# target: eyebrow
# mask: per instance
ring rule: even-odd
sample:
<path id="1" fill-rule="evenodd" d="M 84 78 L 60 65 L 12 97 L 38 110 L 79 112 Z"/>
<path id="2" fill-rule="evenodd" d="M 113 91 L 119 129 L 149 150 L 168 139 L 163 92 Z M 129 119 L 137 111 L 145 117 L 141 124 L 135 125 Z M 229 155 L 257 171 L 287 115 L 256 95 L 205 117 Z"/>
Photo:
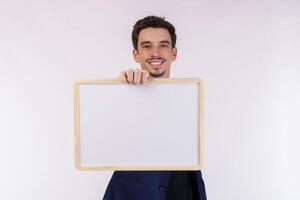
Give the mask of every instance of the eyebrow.
<path id="1" fill-rule="evenodd" d="M 152 43 L 149 41 L 144 41 L 139 44 L 141 45 L 148 44 Z M 170 42 L 167 40 L 162 40 L 164 41 L 160 41 L 160 43 L 166 43 L 170 45 Z"/>
<path id="2" fill-rule="evenodd" d="M 141 42 L 140 45 L 149 44 L 150 44 L 150 41 L 143 41 L 145 42 Z"/>
<path id="3" fill-rule="evenodd" d="M 159 42 L 161 43 L 166 43 L 170 45 L 170 42 L 166 40 L 162 41 Z"/>

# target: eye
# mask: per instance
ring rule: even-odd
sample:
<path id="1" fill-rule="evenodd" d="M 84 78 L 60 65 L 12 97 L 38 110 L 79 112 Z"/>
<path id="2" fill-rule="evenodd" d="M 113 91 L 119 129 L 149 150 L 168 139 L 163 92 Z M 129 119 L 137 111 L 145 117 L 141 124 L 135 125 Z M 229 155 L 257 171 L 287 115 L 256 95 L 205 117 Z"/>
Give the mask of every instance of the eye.
<path id="1" fill-rule="evenodd" d="M 161 47 L 164 48 L 168 48 L 170 46 L 166 44 L 162 44 Z"/>
<path id="2" fill-rule="evenodd" d="M 145 45 L 144 44 L 143 49 L 149 49 L 150 47 L 150 45 Z"/>

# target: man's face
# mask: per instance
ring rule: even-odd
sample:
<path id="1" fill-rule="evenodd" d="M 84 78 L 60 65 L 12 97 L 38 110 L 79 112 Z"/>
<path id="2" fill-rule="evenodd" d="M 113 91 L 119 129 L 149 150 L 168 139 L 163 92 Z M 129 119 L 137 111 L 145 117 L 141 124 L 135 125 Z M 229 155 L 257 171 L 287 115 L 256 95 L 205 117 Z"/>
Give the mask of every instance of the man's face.
<path id="1" fill-rule="evenodd" d="M 134 49 L 133 51 L 133 55 L 136 62 L 140 63 L 142 69 L 147 69 L 152 77 L 163 77 L 165 78 L 170 76 L 170 72 L 171 62 L 175 60 L 177 55 L 177 49 L 172 47 L 171 41 L 171 37 L 167 29 L 161 28 L 145 28 L 139 33 L 138 40 L 138 50 Z"/>

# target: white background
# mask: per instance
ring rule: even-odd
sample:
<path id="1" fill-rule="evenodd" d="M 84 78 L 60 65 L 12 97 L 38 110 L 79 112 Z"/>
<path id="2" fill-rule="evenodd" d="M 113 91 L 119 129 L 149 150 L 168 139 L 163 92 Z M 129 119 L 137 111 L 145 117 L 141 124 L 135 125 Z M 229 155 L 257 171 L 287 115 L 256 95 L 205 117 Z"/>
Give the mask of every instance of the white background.
<path id="1" fill-rule="evenodd" d="M 202 77 L 206 84 L 206 157 L 203 175 L 206 184 L 208 200 L 300 200 L 299 122 L 300 103 L 300 2 L 296 0 L 278 1 L 274 0 L 188 1 L 175 0 L 169 1 L 114 1 L 52 0 L 42 1 L 0 0 L 0 149 L 0 199 L 7 200 L 23 199 L 28 200 L 92 200 L 101 199 L 113 171 L 78 171 L 74 165 L 73 120 L 73 97 L 72 84 L 75 79 L 117 77 L 121 70 L 138 66 L 133 60 L 131 54 L 132 49 L 130 37 L 132 27 L 136 20 L 150 14 L 164 16 L 176 26 L 178 37 L 178 58 L 172 67 L 171 77 Z"/>

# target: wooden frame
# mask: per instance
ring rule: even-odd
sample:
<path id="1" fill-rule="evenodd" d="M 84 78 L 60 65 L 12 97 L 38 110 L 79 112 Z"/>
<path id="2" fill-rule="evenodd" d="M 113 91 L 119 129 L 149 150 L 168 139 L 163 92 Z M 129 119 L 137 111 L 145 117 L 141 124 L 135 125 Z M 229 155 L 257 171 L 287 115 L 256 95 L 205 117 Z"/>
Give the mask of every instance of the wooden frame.
<path id="1" fill-rule="evenodd" d="M 204 81 L 199 78 L 154 78 L 149 80 L 146 84 L 157 83 L 194 83 L 198 85 L 198 131 L 199 131 L 198 136 L 199 140 L 198 141 L 198 164 L 195 166 L 82 166 L 81 162 L 80 137 L 80 129 L 79 96 L 79 86 L 82 84 L 96 84 L 101 83 L 118 84 L 122 83 L 119 79 L 107 78 L 102 79 L 89 79 L 79 80 L 74 82 L 74 130 L 75 152 L 75 165 L 78 169 L 83 170 L 198 170 L 203 169 L 204 155 L 204 124 L 204 104 L 205 106 L 204 97 Z"/>

